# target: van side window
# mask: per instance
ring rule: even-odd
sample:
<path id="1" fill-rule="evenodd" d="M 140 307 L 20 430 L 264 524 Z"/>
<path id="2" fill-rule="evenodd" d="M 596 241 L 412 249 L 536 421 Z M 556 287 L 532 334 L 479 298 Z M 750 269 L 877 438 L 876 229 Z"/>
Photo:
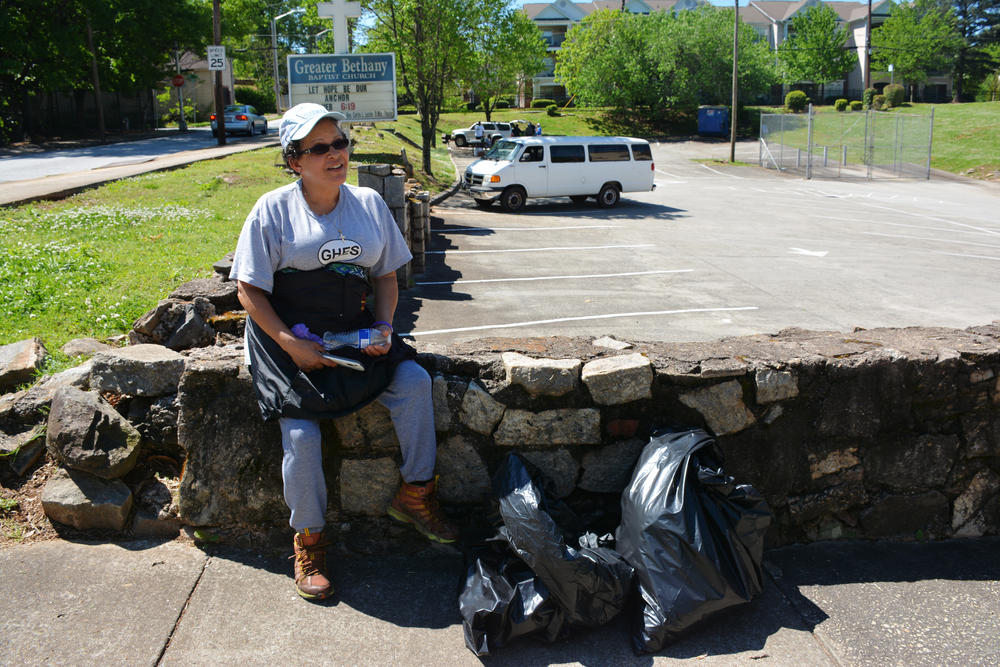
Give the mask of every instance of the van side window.
<path id="1" fill-rule="evenodd" d="M 591 162 L 616 161 L 626 161 L 630 160 L 630 155 L 626 144 L 600 144 L 598 145 L 589 145 L 588 149 Z"/>
<path id="2" fill-rule="evenodd" d="M 562 163 L 585 162 L 584 147 L 581 145 L 551 145 L 550 148 L 551 163 Z"/>
<path id="3" fill-rule="evenodd" d="M 647 144 L 633 144 L 632 148 L 634 160 L 639 161 L 652 161 L 651 147 Z"/>
<path id="4" fill-rule="evenodd" d="M 522 162 L 539 162 L 543 161 L 544 155 L 544 146 L 527 146 L 519 161 Z"/>

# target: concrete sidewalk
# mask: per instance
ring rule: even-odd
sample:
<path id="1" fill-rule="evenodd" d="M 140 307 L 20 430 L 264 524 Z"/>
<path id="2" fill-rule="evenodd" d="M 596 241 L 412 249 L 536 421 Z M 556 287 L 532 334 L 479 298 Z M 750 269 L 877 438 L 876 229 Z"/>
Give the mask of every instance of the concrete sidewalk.
<path id="1" fill-rule="evenodd" d="M 89 544 L 54 541 L 0 549 L 0 664 L 106 664 L 249 665 L 281 663 L 382 665 L 386 664 L 511 665 L 560 664 L 663 665 L 681 663 L 705 665 L 758 664 L 793 665 L 983 665 L 1000 663 L 1000 538 L 924 543 L 829 542 L 781 548 L 766 553 L 766 591 L 753 602 L 709 621 L 704 627 L 655 656 L 635 656 L 630 649 L 627 619 L 621 618 L 597 630 L 577 630 L 567 639 L 550 645 L 523 638 L 481 660 L 466 649 L 456 599 L 464 571 L 460 556 L 429 549 L 420 556 L 331 560 L 337 596 L 327 603 L 313 604 L 300 599 L 292 588 L 290 560 L 227 548 L 200 549 L 180 542 L 156 543 Z"/>

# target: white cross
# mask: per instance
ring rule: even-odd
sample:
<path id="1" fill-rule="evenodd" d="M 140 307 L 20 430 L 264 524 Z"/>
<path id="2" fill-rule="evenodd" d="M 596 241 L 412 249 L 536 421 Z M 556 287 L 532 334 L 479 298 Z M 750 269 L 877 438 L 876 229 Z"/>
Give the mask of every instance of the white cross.
<path id="1" fill-rule="evenodd" d="M 361 2 L 354 0 L 334 0 L 330 2 L 321 2 L 316 5 L 318 16 L 322 18 L 332 18 L 334 24 L 333 28 L 335 48 L 333 53 L 348 53 L 349 49 L 348 32 L 348 18 L 361 16 Z"/>

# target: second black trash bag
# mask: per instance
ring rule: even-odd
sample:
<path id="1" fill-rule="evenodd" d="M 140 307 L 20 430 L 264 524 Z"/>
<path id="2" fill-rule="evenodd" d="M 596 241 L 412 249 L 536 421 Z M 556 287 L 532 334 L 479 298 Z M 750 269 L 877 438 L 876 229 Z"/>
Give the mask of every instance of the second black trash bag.
<path id="1" fill-rule="evenodd" d="M 512 454 L 507 457 L 494 481 L 495 492 L 499 500 L 499 509 L 504 525 L 501 532 L 515 552 L 547 587 L 552 597 L 565 613 L 567 622 L 573 626 L 595 627 L 608 622 L 623 609 L 629 595 L 633 574 L 632 568 L 616 551 L 600 547 L 578 549 L 568 545 L 563 530 L 553 517 L 567 515 L 559 501 L 552 500 L 545 491 L 543 478 L 519 457 Z"/>
<path id="2" fill-rule="evenodd" d="M 622 496 L 622 522 L 617 531 L 617 550 L 635 567 L 641 599 L 632 643 L 638 653 L 655 653 L 706 618 L 729 607 L 746 602 L 762 590 L 761 564 L 765 534 L 773 517 L 764 499 L 752 486 L 737 484 L 722 470 L 722 458 L 712 437 L 700 428 L 678 432 L 656 431 L 639 459 L 630 482 Z"/>

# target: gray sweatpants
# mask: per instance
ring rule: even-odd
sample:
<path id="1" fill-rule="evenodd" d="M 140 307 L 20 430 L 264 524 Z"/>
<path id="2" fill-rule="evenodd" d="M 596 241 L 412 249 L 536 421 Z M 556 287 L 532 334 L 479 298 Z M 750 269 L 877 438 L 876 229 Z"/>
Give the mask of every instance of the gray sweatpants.
<path id="1" fill-rule="evenodd" d="M 432 382 L 428 373 L 414 361 L 408 360 L 397 365 L 393 380 L 377 399 L 388 409 L 399 441 L 403 462 L 400 472 L 406 482 L 432 480 L 436 456 L 436 444 L 432 396 Z M 281 418 L 279 422 L 283 448 L 282 474 L 285 500 L 291 511 L 290 525 L 297 532 L 319 532 L 324 528 L 327 503 L 327 488 L 322 466 L 321 434 L 318 420 Z"/>

